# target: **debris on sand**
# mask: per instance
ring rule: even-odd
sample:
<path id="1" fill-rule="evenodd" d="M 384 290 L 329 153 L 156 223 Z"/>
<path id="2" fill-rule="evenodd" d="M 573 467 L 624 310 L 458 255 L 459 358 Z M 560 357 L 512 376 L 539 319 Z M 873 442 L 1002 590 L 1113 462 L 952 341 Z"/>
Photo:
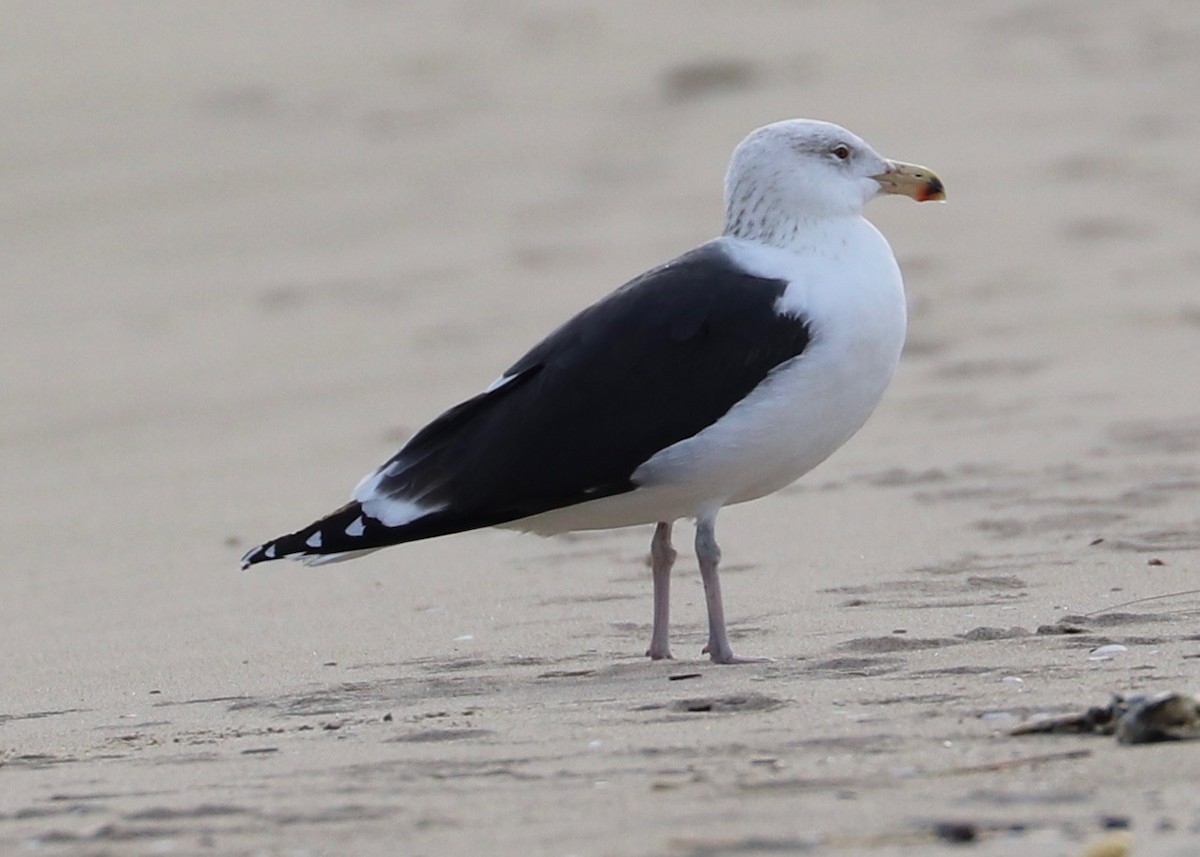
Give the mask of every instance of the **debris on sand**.
<path id="1" fill-rule="evenodd" d="M 1033 734 L 1082 734 L 1115 735 L 1118 742 L 1124 744 L 1139 744 L 1200 738 L 1200 697 L 1168 691 L 1151 696 L 1115 694 L 1107 706 L 1092 706 L 1082 713 L 1042 717 L 1015 727 L 1010 734 L 1015 736 Z"/>
<path id="2" fill-rule="evenodd" d="M 1109 833 L 1089 842 L 1077 857 L 1125 857 L 1132 852 L 1133 840 L 1132 835 L 1124 831 L 1113 833 Z"/>

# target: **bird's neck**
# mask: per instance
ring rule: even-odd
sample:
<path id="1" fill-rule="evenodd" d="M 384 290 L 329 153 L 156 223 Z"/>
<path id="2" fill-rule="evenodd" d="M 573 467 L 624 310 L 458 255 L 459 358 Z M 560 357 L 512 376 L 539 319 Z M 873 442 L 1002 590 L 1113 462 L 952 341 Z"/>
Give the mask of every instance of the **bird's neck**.
<path id="1" fill-rule="evenodd" d="M 800 252 L 837 242 L 837 237 L 853 231 L 862 219 L 860 215 L 851 214 L 815 217 L 793 215 L 761 206 L 735 209 L 728 211 L 724 235 L 795 252 Z"/>

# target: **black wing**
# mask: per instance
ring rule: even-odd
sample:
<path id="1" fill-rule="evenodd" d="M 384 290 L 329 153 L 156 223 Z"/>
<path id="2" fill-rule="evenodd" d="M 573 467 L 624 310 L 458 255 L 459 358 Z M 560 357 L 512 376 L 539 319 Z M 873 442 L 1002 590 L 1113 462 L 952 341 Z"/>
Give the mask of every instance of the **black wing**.
<path id="1" fill-rule="evenodd" d="M 356 538 L 343 533 L 361 512 L 356 502 L 334 514 L 319 549 L 302 545 L 322 521 L 279 541 L 276 553 L 323 554 L 366 549 L 512 521 L 554 509 L 635 489 L 631 474 L 658 451 L 693 436 L 716 421 L 760 383 L 773 368 L 803 352 L 811 336 L 805 320 L 775 311 L 786 282 L 752 276 L 734 265 L 720 247 L 709 243 L 633 280 L 561 326 L 505 372 L 506 382 L 447 411 L 417 434 L 386 464 L 374 494 L 439 510 L 391 529 L 368 517 Z M 265 558 L 251 551 L 249 562 Z"/>

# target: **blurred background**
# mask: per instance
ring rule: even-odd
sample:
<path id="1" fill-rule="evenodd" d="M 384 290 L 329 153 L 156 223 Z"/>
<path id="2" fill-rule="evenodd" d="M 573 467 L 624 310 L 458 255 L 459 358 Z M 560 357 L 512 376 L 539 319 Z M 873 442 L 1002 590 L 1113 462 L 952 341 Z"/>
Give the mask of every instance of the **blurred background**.
<path id="1" fill-rule="evenodd" d="M 881 200 L 869 213 L 893 243 L 907 276 L 913 323 L 906 363 L 882 411 L 826 478 L 902 461 L 917 469 L 961 461 L 1061 466 L 1093 452 L 1122 430 L 1195 454 L 1197 341 L 1200 331 L 1200 177 L 1200 7 L 1189 0 L 1026 2 L 481 2 L 7 2 L 0 3 L 0 176 L 0 295 L 4 332 L 0 340 L 0 531 L 5 541 L 0 633 L 19 652 L 18 676 L 50 697 L 135 666 L 168 675 L 249 649 L 290 657 L 300 609 L 323 617 L 306 628 L 304 659 L 347 645 L 369 650 L 371 633 L 409 623 L 413 602 L 439 598 L 487 565 L 499 535 L 469 536 L 370 560 L 356 571 L 235 573 L 243 549 L 328 510 L 417 426 L 484 385 L 552 326 L 622 282 L 721 230 L 721 181 L 730 150 L 754 126 L 797 115 L 845 124 L 887 156 L 930 165 L 946 180 L 951 203 L 941 208 Z M 850 576 L 913 560 L 946 536 L 914 512 L 912 547 L 841 533 L 847 510 L 791 560 L 822 561 Z M 113 658 L 85 676 L 69 665 L 82 640 Z M 354 635 L 339 612 L 363 612 L 372 596 L 385 606 Z M 555 544 L 512 539 L 517 565 Z M 644 551 L 640 533 L 620 543 L 628 561 Z M 445 573 L 425 576 L 399 570 L 433 563 Z M 846 547 L 866 565 L 837 565 Z"/>
<path id="2" fill-rule="evenodd" d="M 930 819 L 976 819 L 990 836 L 974 853 L 1011 854 L 1014 835 L 1030 855 L 1070 854 L 1089 831 L 1132 824 L 1154 853 L 1192 854 L 1197 821 L 1188 756 L 1116 748 L 1059 753 L 1000 738 L 1020 716 L 1102 702 L 1116 689 L 1195 690 L 1195 556 L 1200 547 L 1200 4 L 1192 0 L 738 0 L 247 0 L 215 2 L 0 0 L 0 823 L 0 848 L 247 853 L 458 853 L 484 830 L 487 853 L 772 853 L 873 842 L 870 853 L 931 852 Z M 867 210 L 894 246 L 907 280 L 911 333 L 896 381 L 866 428 L 819 470 L 777 496 L 721 513 L 725 600 L 736 647 L 779 659 L 763 669 L 711 669 L 701 661 L 704 601 L 685 526 L 678 529 L 672 617 L 677 666 L 642 659 L 651 613 L 647 528 L 546 540 L 493 530 L 411 544 L 329 569 L 275 563 L 239 572 L 243 551 L 332 509 L 418 426 L 486 385 L 552 327 L 622 283 L 722 230 L 722 179 L 731 150 L 755 126 L 798 115 L 842 123 L 887 156 L 936 169 L 949 189 L 944 207 L 881 198 Z M 1049 622 L 1133 604 L 1138 613 L 1087 638 L 1035 634 Z M 1107 634 L 1128 644 L 1127 656 L 1089 657 Z M 679 696 L 718 694 L 715 706 L 679 707 Z"/>

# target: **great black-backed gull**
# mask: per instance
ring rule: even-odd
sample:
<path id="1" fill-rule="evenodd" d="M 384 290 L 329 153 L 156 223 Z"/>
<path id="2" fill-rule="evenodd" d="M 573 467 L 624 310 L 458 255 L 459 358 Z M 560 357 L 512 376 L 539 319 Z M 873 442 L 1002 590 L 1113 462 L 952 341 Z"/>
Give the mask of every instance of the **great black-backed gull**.
<path id="1" fill-rule="evenodd" d="M 870 416 L 894 373 L 905 337 L 906 311 L 901 274 L 887 241 L 861 214 L 864 204 L 879 193 L 902 194 L 920 201 L 945 199 L 941 180 L 926 168 L 884 159 L 858 137 L 835 124 L 791 119 L 756 129 L 734 150 L 725 181 L 726 224 L 722 236 L 638 277 L 561 325 L 481 393 L 448 410 L 413 436 L 393 457 L 359 483 L 349 504 L 304 528 L 256 547 L 243 557 L 243 567 L 280 557 L 315 564 L 348 559 L 389 545 L 496 525 L 542 534 L 656 524 L 650 548 L 655 607 L 649 657 L 668 658 L 669 577 L 676 555 L 670 539 L 674 520 L 687 517 L 696 521 L 695 547 L 706 595 L 709 631 L 706 651 L 715 663 L 737 663 L 728 640 L 718 573 L 720 554 L 714 528 L 719 509 L 778 491 L 816 466 L 849 439 Z"/>

